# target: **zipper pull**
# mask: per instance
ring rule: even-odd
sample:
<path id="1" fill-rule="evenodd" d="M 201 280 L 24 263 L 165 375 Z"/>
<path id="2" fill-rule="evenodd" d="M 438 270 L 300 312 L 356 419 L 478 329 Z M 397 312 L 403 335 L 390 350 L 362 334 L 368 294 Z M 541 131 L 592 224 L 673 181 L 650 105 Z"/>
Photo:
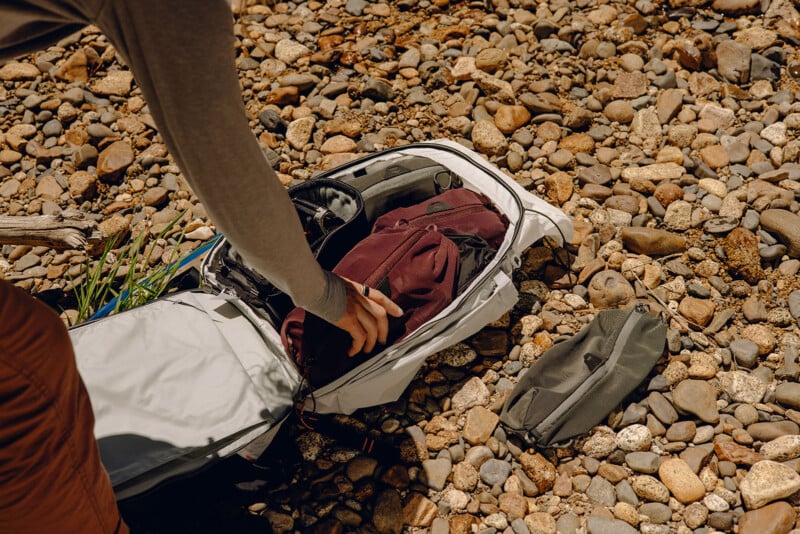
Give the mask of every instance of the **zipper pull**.
<path id="1" fill-rule="evenodd" d="M 649 306 L 643 303 L 637 303 L 634 308 L 635 311 L 639 313 L 645 313 L 649 312 Z"/>

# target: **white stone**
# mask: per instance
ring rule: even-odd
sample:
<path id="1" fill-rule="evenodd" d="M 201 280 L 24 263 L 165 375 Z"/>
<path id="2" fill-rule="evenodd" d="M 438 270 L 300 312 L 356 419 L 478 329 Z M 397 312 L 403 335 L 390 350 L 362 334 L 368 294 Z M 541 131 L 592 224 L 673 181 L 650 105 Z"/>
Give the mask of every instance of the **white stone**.
<path id="1" fill-rule="evenodd" d="M 800 490 L 800 476 L 792 467 L 769 460 L 763 460 L 753 465 L 748 473 L 741 482 L 739 487 L 746 507 L 750 509 L 757 509 L 773 501 L 785 498 Z"/>
<path id="2" fill-rule="evenodd" d="M 723 498 L 717 495 L 712 493 L 705 496 L 703 500 L 703 504 L 712 512 L 723 512 L 729 510 L 730 506 Z"/>
<path id="3" fill-rule="evenodd" d="M 494 513 L 484 518 L 483 522 L 487 525 L 486 526 L 494 528 L 498 530 L 505 530 L 508 526 L 508 522 L 505 516 L 499 513 Z"/>
<path id="4" fill-rule="evenodd" d="M 290 39 L 282 39 L 276 44 L 274 53 L 277 59 L 287 64 L 293 64 L 300 58 L 310 53 L 310 49 L 307 47 Z"/>
<path id="5" fill-rule="evenodd" d="M 294 120 L 287 126 L 286 138 L 290 145 L 297 150 L 301 150 L 310 140 L 316 121 L 316 120 L 313 116 L 309 116 Z"/>
<path id="6" fill-rule="evenodd" d="M 759 451 L 766 459 L 781 462 L 797 458 L 800 454 L 800 435 L 783 435 L 764 444 Z"/>
<path id="7" fill-rule="evenodd" d="M 472 377 L 467 381 L 457 393 L 452 396 L 452 407 L 459 411 L 463 411 L 474 406 L 482 406 L 488 403 L 490 396 L 490 392 L 484 383 L 477 377 Z"/>
<path id="8" fill-rule="evenodd" d="M 527 316 L 523 316 L 520 321 L 522 327 L 521 332 L 523 336 L 533 336 L 542 326 L 544 322 L 539 316 L 533 315 L 529 315 Z"/>
<path id="9" fill-rule="evenodd" d="M 645 451 L 649 449 L 652 442 L 652 435 L 650 431 L 645 425 L 639 424 L 635 424 L 622 429 L 618 432 L 616 438 L 617 447 L 625 451 Z"/>
<path id="10" fill-rule="evenodd" d="M 720 380 L 721 387 L 731 398 L 735 402 L 742 402 L 750 404 L 755 404 L 761 401 L 767 389 L 767 384 L 755 376 L 743 371 L 734 371 L 721 373 Z"/>
<path id="11" fill-rule="evenodd" d="M 442 493 L 442 500 L 448 504 L 453 512 L 459 512 L 465 510 L 470 500 L 469 495 L 463 491 L 452 488 L 448 488 Z"/>
<path id="12" fill-rule="evenodd" d="M 781 122 L 777 122 L 770 125 L 761 130 L 760 136 L 764 139 L 776 146 L 782 146 L 786 144 L 788 140 L 787 135 L 787 127 L 785 123 Z"/>

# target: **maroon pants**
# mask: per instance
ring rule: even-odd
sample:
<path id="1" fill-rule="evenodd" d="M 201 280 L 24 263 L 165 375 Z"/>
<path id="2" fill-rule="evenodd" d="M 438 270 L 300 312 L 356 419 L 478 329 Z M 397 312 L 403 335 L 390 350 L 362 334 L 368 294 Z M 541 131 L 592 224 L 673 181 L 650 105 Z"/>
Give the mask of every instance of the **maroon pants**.
<path id="1" fill-rule="evenodd" d="M 22 533 L 127 533 L 128 529 L 121 520 L 109 479 L 101 464 L 93 432 L 94 418 L 86 389 L 78 374 L 74 355 L 66 329 L 56 313 L 21 290 L 0 280 L 0 530 L 3 534 Z"/>

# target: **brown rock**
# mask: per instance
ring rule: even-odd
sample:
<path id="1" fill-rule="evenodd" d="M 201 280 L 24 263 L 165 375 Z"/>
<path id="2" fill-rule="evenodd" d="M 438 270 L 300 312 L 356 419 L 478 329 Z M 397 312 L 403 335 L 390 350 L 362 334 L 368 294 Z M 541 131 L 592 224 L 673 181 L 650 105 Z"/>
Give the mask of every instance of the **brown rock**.
<path id="1" fill-rule="evenodd" d="M 356 142 L 344 135 L 336 135 L 326 140 L 320 148 L 320 151 L 324 154 L 330 154 L 351 153 L 356 151 L 357 147 Z"/>
<path id="2" fill-rule="evenodd" d="M 498 500 L 499 502 L 500 510 L 504 512 L 508 518 L 509 522 L 519 518 L 523 518 L 526 514 L 528 508 L 527 501 L 522 494 L 514 493 L 505 493 L 500 495 Z"/>
<path id="3" fill-rule="evenodd" d="M 621 72 L 615 80 L 613 94 L 614 98 L 618 98 L 633 99 L 646 94 L 649 83 L 645 74 L 639 71 L 633 72 Z"/>
<path id="4" fill-rule="evenodd" d="M 656 102 L 656 110 L 660 124 L 666 124 L 678 114 L 682 106 L 683 98 L 683 92 L 678 89 L 667 89 L 667 90 L 660 92 Z"/>
<path id="5" fill-rule="evenodd" d="M 142 198 L 146 206 L 152 206 L 157 207 L 165 203 L 168 199 L 168 189 L 159 186 L 151 188 L 145 192 Z"/>
<path id="6" fill-rule="evenodd" d="M 74 53 L 58 67 L 54 74 L 56 78 L 70 82 L 80 81 L 83 82 L 88 82 L 88 60 L 86 54 L 82 49 Z"/>
<path id="7" fill-rule="evenodd" d="M 777 342 L 775 337 L 772 333 L 769 328 L 764 325 L 756 324 L 751 324 L 744 328 L 740 335 L 743 339 L 748 339 L 757 345 L 759 350 L 759 355 L 764 356 L 770 353 L 775 347 Z"/>
<path id="8" fill-rule="evenodd" d="M 484 444 L 491 436 L 499 420 L 499 416 L 493 412 L 481 406 L 475 406 L 468 411 L 466 419 L 462 433 L 464 440 L 473 445 Z"/>
<path id="9" fill-rule="evenodd" d="M 713 169 L 718 169 L 727 166 L 730 162 L 728 153 L 726 149 L 720 145 L 710 145 L 700 149 L 700 156 L 707 165 Z"/>
<path id="10" fill-rule="evenodd" d="M 635 295 L 634 291 L 629 282 L 619 272 L 611 270 L 605 270 L 593 276 L 588 289 L 590 301 L 595 308 L 613 308 L 625 305 L 633 299 Z"/>
<path id="11" fill-rule="evenodd" d="M 707 299 L 701 299 L 687 296 L 680 302 L 678 312 L 691 322 L 702 327 L 707 326 L 714 314 L 716 306 L 713 302 Z"/>
<path id="12" fill-rule="evenodd" d="M 787 502 L 782 501 L 770 504 L 759 509 L 746 512 L 739 518 L 739 534 L 786 534 L 791 531 L 795 524 L 796 514 L 793 507 Z"/>
<path id="13" fill-rule="evenodd" d="M 125 96 L 130 92 L 133 79 L 133 75 L 130 71 L 124 70 L 116 70 L 108 73 L 106 77 L 99 79 L 92 85 L 92 89 L 95 93 L 106 96 Z"/>
<path id="14" fill-rule="evenodd" d="M 702 482 L 685 461 L 675 458 L 663 461 L 658 470 L 659 478 L 670 491 L 675 498 L 683 504 L 687 504 L 702 499 L 705 495 L 705 488 Z"/>
<path id="15" fill-rule="evenodd" d="M 385 470 L 381 477 L 382 482 L 394 488 L 401 489 L 408 487 L 410 483 L 410 479 L 407 468 L 401 465 L 394 465 Z"/>
<path id="16" fill-rule="evenodd" d="M 685 238 L 677 234 L 664 230 L 646 227 L 627 227 L 622 230 L 621 237 L 626 248 L 638 254 L 657 255 L 667 255 L 685 251 L 687 246 Z"/>
<path id="17" fill-rule="evenodd" d="M 760 223 L 764 229 L 775 234 L 781 242 L 787 246 L 787 254 L 795 258 L 800 257 L 800 216 L 788 210 L 774 209 L 767 209 L 762 212 L 760 218 Z"/>
<path id="18" fill-rule="evenodd" d="M 297 103 L 299 100 L 299 88 L 296 86 L 286 86 L 277 88 L 269 93 L 265 99 L 265 104 L 274 104 L 279 106 L 293 104 Z"/>
<path id="19" fill-rule="evenodd" d="M 30 79 L 34 79 L 40 75 L 39 69 L 34 65 L 28 63 L 14 62 L 10 62 L 0 67 L 0 80 L 5 81 L 17 81 Z"/>
<path id="20" fill-rule="evenodd" d="M 727 14 L 736 14 L 753 13 L 759 11 L 760 2 L 757 0 L 714 0 L 711 7 L 716 11 L 721 11 Z"/>
<path id="21" fill-rule="evenodd" d="M 766 277 L 760 263 L 761 260 L 758 249 L 758 238 L 750 231 L 742 227 L 737 227 L 728 234 L 724 240 L 723 245 L 727 258 L 726 264 L 730 272 L 734 275 L 741 277 L 750 284 L 756 284 Z"/>
<path id="22" fill-rule="evenodd" d="M 473 525 L 477 525 L 479 522 L 475 517 L 469 514 L 462 514 L 458 515 L 450 516 L 449 522 L 450 534 L 471 534 Z"/>
<path id="23" fill-rule="evenodd" d="M 718 458 L 723 461 L 729 461 L 737 464 L 752 465 L 765 459 L 762 455 L 755 452 L 749 448 L 730 441 L 718 441 L 714 443 L 714 451 Z"/>
<path id="24" fill-rule="evenodd" d="M 559 144 L 560 148 L 566 149 L 573 153 L 593 153 L 595 146 L 595 142 L 592 137 L 585 133 L 575 133 L 562 138 Z"/>
<path id="25" fill-rule="evenodd" d="M 634 215 L 638 214 L 640 206 L 639 198 L 626 194 L 621 195 L 614 195 L 607 199 L 604 204 L 605 207 L 616 210 L 621 211 Z"/>
<path id="26" fill-rule="evenodd" d="M 403 517 L 403 521 L 406 525 L 424 527 L 430 526 L 437 513 L 437 507 L 430 499 L 419 493 L 413 492 L 408 498 L 402 510 Z"/>
<path id="27" fill-rule="evenodd" d="M 508 148 L 508 142 L 503 133 L 497 127 L 493 121 L 485 120 L 481 120 L 475 124 L 472 131 L 471 138 L 476 150 L 484 154 L 493 155 L 500 155 L 505 153 Z"/>
<path id="28" fill-rule="evenodd" d="M 475 67 L 486 72 L 493 73 L 505 67 L 508 60 L 508 52 L 502 49 L 496 48 L 487 48 L 479 51 L 475 58 Z"/>
<path id="29" fill-rule="evenodd" d="M 624 467 L 609 463 L 603 463 L 598 470 L 598 474 L 613 484 L 615 484 L 628 477 L 628 473 Z"/>
<path id="30" fill-rule="evenodd" d="M 573 191 L 573 184 L 572 177 L 565 172 L 559 171 L 550 175 L 545 178 L 545 190 L 549 199 L 560 206 L 571 198 Z"/>
<path id="31" fill-rule="evenodd" d="M 716 403 L 717 396 L 717 392 L 711 384 L 705 381 L 697 380 L 681 380 L 673 390 L 673 403 L 675 407 L 684 412 L 696 415 L 703 421 L 709 423 L 717 423 L 719 420 L 719 414 Z"/>
<path id="32" fill-rule="evenodd" d="M 124 141 L 118 141 L 113 143 L 103 150 L 98 157 L 97 169 L 98 177 L 101 181 L 112 183 L 118 183 L 122 178 L 126 169 L 133 162 L 134 154 L 130 145 Z"/>
<path id="33" fill-rule="evenodd" d="M 660 202 L 662 206 L 666 207 L 674 201 L 682 199 L 684 195 L 682 188 L 676 184 L 669 182 L 664 182 L 655 187 L 654 197 Z"/>
<path id="34" fill-rule="evenodd" d="M 605 186 L 591 183 L 587 183 L 580 191 L 580 196 L 583 198 L 589 198 L 598 202 L 603 202 L 613 195 L 613 190 Z"/>
<path id="35" fill-rule="evenodd" d="M 380 534 L 400 534 L 403 528 L 404 512 L 401 502 L 400 495 L 394 490 L 385 490 L 377 497 L 373 513 L 373 524 Z"/>
<path id="36" fill-rule="evenodd" d="M 558 141 L 561 137 L 562 134 L 560 126 L 550 121 L 545 121 L 539 125 L 536 129 L 536 137 L 538 137 L 545 141 Z"/>
<path id="37" fill-rule="evenodd" d="M 511 134 L 521 127 L 527 124 L 531 118 L 531 113 L 524 106 L 518 105 L 501 105 L 498 109 L 494 117 L 495 124 L 500 131 L 506 134 Z"/>
<path id="38" fill-rule="evenodd" d="M 556 532 L 557 526 L 556 521 L 552 514 L 545 512 L 535 512 L 526 516 L 524 520 L 525 525 L 531 534 L 551 534 Z"/>
<path id="39" fill-rule="evenodd" d="M 696 96 L 703 96 L 708 95 L 721 89 L 721 84 L 714 77 L 707 73 L 703 72 L 693 72 L 689 78 L 689 88 L 691 93 Z"/>
<path id="40" fill-rule="evenodd" d="M 519 455 L 519 461 L 526 475 L 533 481 L 540 493 L 544 493 L 548 491 L 553 487 L 557 474 L 555 466 L 538 453 L 531 454 L 526 452 Z"/>
<path id="41" fill-rule="evenodd" d="M 63 192 L 63 190 L 53 175 L 44 175 L 39 181 L 34 192 L 38 196 L 50 199 L 58 199 Z"/>
<path id="42" fill-rule="evenodd" d="M 606 105 L 603 111 L 604 114 L 609 120 L 618 122 L 622 124 L 629 124 L 633 120 L 635 113 L 633 107 L 628 101 L 622 100 L 614 100 Z"/>

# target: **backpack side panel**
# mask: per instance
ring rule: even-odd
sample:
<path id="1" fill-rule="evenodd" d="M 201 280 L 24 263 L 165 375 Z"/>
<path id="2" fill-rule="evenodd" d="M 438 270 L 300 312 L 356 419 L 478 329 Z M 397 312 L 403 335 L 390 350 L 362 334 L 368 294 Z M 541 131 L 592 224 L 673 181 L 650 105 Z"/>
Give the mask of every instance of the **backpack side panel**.
<path id="1" fill-rule="evenodd" d="M 151 472 L 162 472 L 165 465 L 173 465 L 176 473 L 186 469 L 189 462 L 196 468 L 203 460 L 197 456 L 223 455 L 239 448 L 282 419 L 292 406 L 292 396 L 298 386 L 298 379 L 280 359 L 272 355 L 268 343 L 250 320 L 225 298 L 197 292 L 183 292 L 110 317 L 76 327 L 70 331 L 79 371 L 88 389 L 96 420 L 95 435 L 100 446 L 102 460 L 116 488 Z M 157 478 L 172 476 L 169 468 Z"/>

